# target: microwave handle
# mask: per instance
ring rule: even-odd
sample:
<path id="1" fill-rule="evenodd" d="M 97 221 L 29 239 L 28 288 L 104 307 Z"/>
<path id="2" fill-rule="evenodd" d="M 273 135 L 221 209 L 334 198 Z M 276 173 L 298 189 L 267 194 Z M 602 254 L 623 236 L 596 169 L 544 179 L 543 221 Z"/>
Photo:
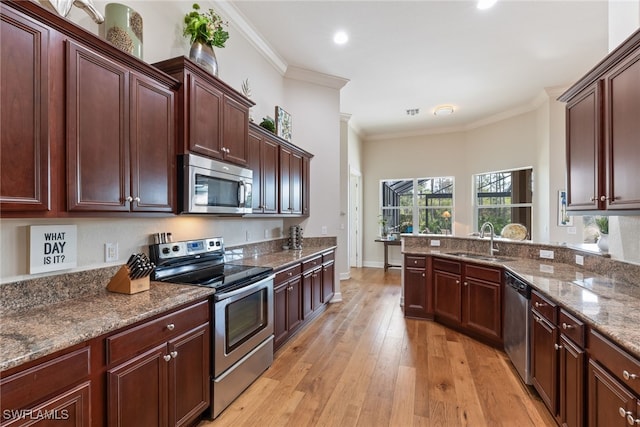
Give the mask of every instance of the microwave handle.
<path id="1" fill-rule="evenodd" d="M 240 180 L 238 190 L 239 202 L 239 206 L 241 207 L 245 207 L 246 201 L 246 189 L 245 182 Z"/>

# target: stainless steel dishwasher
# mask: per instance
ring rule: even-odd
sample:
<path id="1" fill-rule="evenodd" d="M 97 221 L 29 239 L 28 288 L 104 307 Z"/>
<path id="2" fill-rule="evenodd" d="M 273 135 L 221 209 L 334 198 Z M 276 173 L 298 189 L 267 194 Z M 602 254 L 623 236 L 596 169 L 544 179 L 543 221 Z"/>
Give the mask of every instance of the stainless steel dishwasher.
<path id="1" fill-rule="evenodd" d="M 526 282 L 512 273 L 505 271 L 505 291 L 504 340 L 505 350 L 509 357 L 525 384 L 531 384 L 530 371 L 530 317 L 531 295 L 531 286 Z"/>

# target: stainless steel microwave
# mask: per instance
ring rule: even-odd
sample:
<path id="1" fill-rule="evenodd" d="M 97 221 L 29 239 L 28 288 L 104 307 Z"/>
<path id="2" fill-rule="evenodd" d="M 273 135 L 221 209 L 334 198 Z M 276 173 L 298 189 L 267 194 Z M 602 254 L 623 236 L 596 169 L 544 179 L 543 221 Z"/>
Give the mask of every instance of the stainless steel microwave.
<path id="1" fill-rule="evenodd" d="M 182 193 L 179 198 L 179 212 L 187 214 L 211 214 L 230 215 L 247 214 L 252 212 L 252 189 L 253 171 L 245 168 L 192 154 L 187 154 L 179 157 L 179 187 Z"/>

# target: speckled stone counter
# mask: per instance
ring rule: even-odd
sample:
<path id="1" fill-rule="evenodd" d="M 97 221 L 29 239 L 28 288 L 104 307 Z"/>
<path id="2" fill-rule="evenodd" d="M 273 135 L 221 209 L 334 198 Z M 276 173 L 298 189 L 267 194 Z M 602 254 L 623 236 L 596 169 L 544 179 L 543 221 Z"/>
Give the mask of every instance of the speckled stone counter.
<path id="1" fill-rule="evenodd" d="M 215 294 L 213 289 L 202 287 L 152 282 L 150 290 L 132 295 L 112 293 L 106 290 L 107 283 L 119 267 L 109 267 L 100 269 L 40 278 L 31 280 L 0 285 L 0 372 L 140 321 L 182 305 Z M 270 267 L 276 270 L 335 248 L 335 238 L 305 239 L 304 249 L 298 250 L 280 250 L 283 240 L 277 240 L 255 245 L 248 245 L 227 249 L 226 261 L 232 263 Z"/>
<path id="2" fill-rule="evenodd" d="M 105 289 L 92 295 L 61 301 L 53 304 L 30 307 L 4 312 L 1 317 L 0 342 L 0 372 L 126 326 L 199 299 L 204 298 L 214 293 L 212 289 L 199 287 L 152 282 L 149 291 L 131 295 L 112 293 Z"/>
<path id="3" fill-rule="evenodd" d="M 526 253 L 519 254 L 511 250 L 503 243 L 504 250 L 499 261 L 490 261 L 460 257 L 450 254 L 469 248 L 454 244 L 432 247 L 421 245 L 416 242 L 411 242 L 403 248 L 403 253 L 419 255 L 436 255 L 469 262 L 502 266 L 511 271 L 532 285 L 539 292 L 568 309 L 587 324 L 599 331 L 640 359 L 640 283 L 640 279 L 637 275 L 638 266 L 630 265 L 613 267 L 601 263 L 614 263 L 610 260 L 592 260 L 583 266 L 566 262 L 566 256 L 552 260 L 542 259 Z M 488 246 L 484 249 L 472 248 L 471 252 L 488 254 Z M 600 270 L 596 272 L 584 267 L 588 264 Z"/>

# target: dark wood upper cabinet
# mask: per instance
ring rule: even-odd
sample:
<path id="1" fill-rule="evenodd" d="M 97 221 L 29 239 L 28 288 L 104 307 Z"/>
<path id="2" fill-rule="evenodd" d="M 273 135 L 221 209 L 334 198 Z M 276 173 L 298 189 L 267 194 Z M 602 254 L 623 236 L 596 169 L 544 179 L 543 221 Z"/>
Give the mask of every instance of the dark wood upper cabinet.
<path id="1" fill-rule="evenodd" d="M 640 161 L 640 145 L 638 141 L 640 133 L 640 51 L 640 29 L 613 51 L 580 80 L 560 96 L 559 100 L 567 102 L 566 129 L 566 138 L 568 209 L 581 211 L 596 210 L 640 210 L 640 187 L 636 186 L 640 179 L 640 170 L 637 166 Z"/>
<path id="2" fill-rule="evenodd" d="M 174 77 L 182 83 L 178 97 L 178 154 L 185 154 L 191 152 L 245 166 L 247 166 L 249 146 L 248 132 L 249 120 L 249 108 L 255 104 L 231 87 L 207 72 L 186 57 L 182 56 L 156 63 L 154 66 Z"/>
<path id="3" fill-rule="evenodd" d="M 49 28 L 26 16 L 3 6 L 0 15 L 0 75 L 2 75 L 0 93 L 0 133 L 0 211 L 46 211 L 50 209 L 50 187 L 49 164 L 50 158 L 49 121 Z"/>
<path id="4" fill-rule="evenodd" d="M 272 139 L 266 136 L 254 126 L 251 126 L 249 132 L 248 167 L 253 170 L 253 186 L 252 203 L 253 213 L 263 213 L 274 214 L 278 213 L 278 182 L 279 144 Z"/>
<path id="5" fill-rule="evenodd" d="M 302 215 L 303 167 L 302 154 L 288 147 L 280 146 L 280 203 L 279 210 L 281 214 Z"/>
<path id="6" fill-rule="evenodd" d="M 72 41 L 67 41 L 67 133 L 68 211 L 172 212 L 175 198 L 175 162 L 174 93 L 172 89 L 132 72 L 127 68 Z"/>

